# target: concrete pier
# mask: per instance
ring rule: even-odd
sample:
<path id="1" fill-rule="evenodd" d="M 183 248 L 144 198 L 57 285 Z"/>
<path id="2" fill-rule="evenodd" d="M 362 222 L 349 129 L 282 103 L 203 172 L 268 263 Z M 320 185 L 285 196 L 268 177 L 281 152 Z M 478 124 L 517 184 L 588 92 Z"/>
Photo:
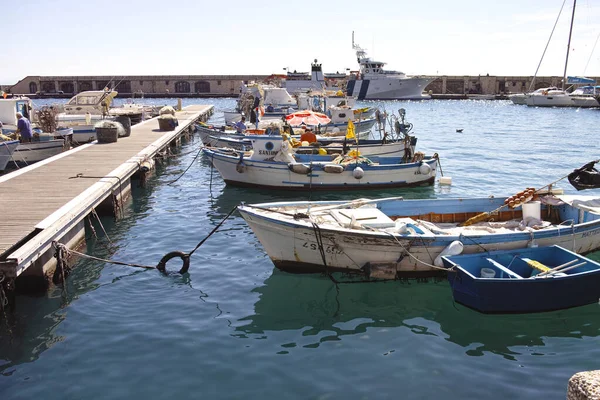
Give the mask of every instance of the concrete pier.
<path id="1" fill-rule="evenodd" d="M 179 124 L 174 131 L 160 131 L 156 117 L 132 127 L 130 136 L 121 138 L 115 143 L 90 143 L 0 177 L 0 272 L 1 290 L 14 290 L 15 285 L 20 290 L 26 291 L 46 289 L 56 265 L 52 241 L 58 241 L 73 249 L 82 245 L 85 237 L 84 219 L 93 211 L 100 208 L 117 211 L 131 191 L 130 180 L 145 165 L 166 148 L 179 143 L 182 136 L 191 133 L 197 120 L 206 120 L 213 111 L 213 105 L 192 105 L 176 113 Z"/>

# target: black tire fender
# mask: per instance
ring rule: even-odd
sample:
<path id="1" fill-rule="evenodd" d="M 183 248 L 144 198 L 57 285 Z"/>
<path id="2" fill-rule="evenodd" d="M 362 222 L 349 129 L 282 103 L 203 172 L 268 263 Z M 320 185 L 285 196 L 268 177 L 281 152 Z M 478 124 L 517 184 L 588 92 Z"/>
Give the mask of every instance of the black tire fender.
<path id="1" fill-rule="evenodd" d="M 174 258 L 179 257 L 183 263 L 182 267 L 179 271 L 180 274 L 185 274 L 189 270 L 190 262 L 190 254 L 185 253 L 181 251 L 172 251 L 163 256 L 157 265 L 156 268 L 163 273 L 167 274 L 166 267 L 167 262 Z"/>

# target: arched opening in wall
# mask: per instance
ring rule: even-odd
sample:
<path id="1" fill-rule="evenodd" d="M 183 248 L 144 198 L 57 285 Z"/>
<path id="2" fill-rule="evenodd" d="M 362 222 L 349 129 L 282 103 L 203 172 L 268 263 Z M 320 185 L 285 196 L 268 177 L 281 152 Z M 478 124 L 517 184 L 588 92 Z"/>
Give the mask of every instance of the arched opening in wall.
<path id="1" fill-rule="evenodd" d="M 71 94 L 74 93 L 74 84 L 71 82 L 61 82 L 60 85 L 60 91 L 64 92 L 62 93 L 67 93 Z"/>
<path id="2" fill-rule="evenodd" d="M 210 83 L 206 81 L 199 81 L 195 82 L 195 93 L 210 93 Z"/>
<path id="3" fill-rule="evenodd" d="M 131 82 L 129 81 L 123 81 L 119 82 L 115 89 L 117 92 L 122 93 L 131 93 Z"/>
<path id="4" fill-rule="evenodd" d="M 463 94 L 465 90 L 464 87 L 464 80 L 452 80 L 448 79 L 446 85 L 446 93 L 451 94 Z"/>
<path id="5" fill-rule="evenodd" d="M 30 82 L 29 85 L 29 93 L 36 94 L 38 90 L 38 87 L 36 82 Z"/>
<path id="6" fill-rule="evenodd" d="M 96 90 L 105 90 L 103 89 L 108 88 L 109 82 L 110 81 L 96 81 Z"/>
<path id="7" fill-rule="evenodd" d="M 56 91 L 56 89 L 55 82 L 45 81 L 47 82 L 42 82 L 41 85 L 42 92 L 51 93 L 57 92 Z"/>
<path id="8" fill-rule="evenodd" d="M 178 93 L 188 93 L 191 91 L 190 84 L 189 82 L 185 81 L 179 81 L 175 83 L 175 92 Z"/>
<path id="9" fill-rule="evenodd" d="M 83 81 L 78 83 L 78 87 L 80 92 L 93 90 L 92 83 L 88 81 Z"/>

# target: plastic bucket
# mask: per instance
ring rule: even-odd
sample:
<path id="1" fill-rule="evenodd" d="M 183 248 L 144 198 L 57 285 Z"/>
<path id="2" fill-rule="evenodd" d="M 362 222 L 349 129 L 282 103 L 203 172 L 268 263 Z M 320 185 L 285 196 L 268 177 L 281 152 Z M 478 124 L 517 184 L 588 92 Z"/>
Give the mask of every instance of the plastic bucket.
<path id="1" fill-rule="evenodd" d="M 494 270 L 490 268 L 481 268 L 480 274 L 481 278 L 494 278 L 496 274 L 495 270 Z"/>
<path id="2" fill-rule="evenodd" d="M 529 218 L 533 218 L 539 220 L 541 220 L 541 202 L 539 201 L 531 201 L 526 203 L 522 204 L 522 212 L 523 220 L 527 220 Z"/>

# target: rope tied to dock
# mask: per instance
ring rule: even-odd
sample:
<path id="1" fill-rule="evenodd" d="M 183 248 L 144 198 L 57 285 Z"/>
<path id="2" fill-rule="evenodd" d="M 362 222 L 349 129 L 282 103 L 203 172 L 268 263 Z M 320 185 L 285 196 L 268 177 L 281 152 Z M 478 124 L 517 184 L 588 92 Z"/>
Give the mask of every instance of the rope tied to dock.
<path id="1" fill-rule="evenodd" d="M 74 250 L 70 249 L 64 244 L 54 240 L 52 244 L 56 251 L 54 256 L 57 260 L 57 268 L 54 275 L 55 283 L 61 282 L 64 284 L 66 278 L 71 270 L 68 265 L 67 261 L 72 254 L 85 258 L 106 263 L 125 266 L 147 269 L 156 269 L 164 274 L 168 274 L 166 267 L 167 262 L 174 258 L 179 257 L 183 262 L 182 267 L 178 272 L 183 275 L 188 272 L 190 265 L 190 259 L 194 252 L 196 252 L 208 238 L 214 234 L 233 213 L 238 207 L 234 207 L 211 231 L 211 232 L 198 243 L 193 250 L 188 253 L 178 250 L 170 252 L 164 255 L 156 266 L 152 266 L 113 260 L 93 256 Z"/>
<path id="2" fill-rule="evenodd" d="M 8 306 L 9 300 L 8 302 L 8 297 L 5 292 L 4 289 L 5 284 L 4 283 L 6 279 L 5 275 L 0 271 L 0 309 L 3 310 Z"/>

